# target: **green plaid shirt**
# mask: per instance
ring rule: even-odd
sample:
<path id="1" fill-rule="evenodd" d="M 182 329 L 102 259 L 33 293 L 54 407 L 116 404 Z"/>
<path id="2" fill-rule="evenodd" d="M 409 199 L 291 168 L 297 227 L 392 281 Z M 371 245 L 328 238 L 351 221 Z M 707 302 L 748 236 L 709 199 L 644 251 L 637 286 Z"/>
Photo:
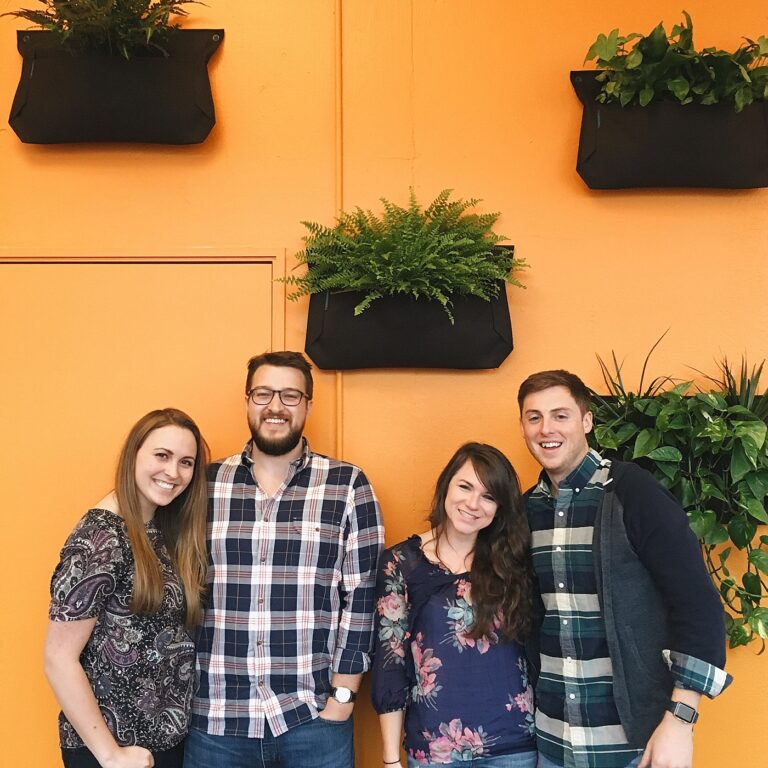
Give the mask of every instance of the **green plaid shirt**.
<path id="1" fill-rule="evenodd" d="M 546 473 L 542 472 L 538 483 L 527 495 L 527 507 L 532 536 L 533 563 L 546 614 L 540 630 L 541 669 L 537 690 L 536 731 L 539 751 L 554 763 L 571 768 L 624 768 L 641 752 L 628 746 L 613 695 L 613 671 L 608 649 L 605 624 L 600 609 L 592 548 L 594 524 L 601 503 L 609 466 L 595 451 L 590 451 L 579 466 L 559 485 L 557 498 L 552 495 Z M 711 697 L 721 692 L 730 682 L 730 677 L 722 670 L 702 660 L 674 651 L 666 651 L 665 655 L 676 687 L 691 689 Z"/>

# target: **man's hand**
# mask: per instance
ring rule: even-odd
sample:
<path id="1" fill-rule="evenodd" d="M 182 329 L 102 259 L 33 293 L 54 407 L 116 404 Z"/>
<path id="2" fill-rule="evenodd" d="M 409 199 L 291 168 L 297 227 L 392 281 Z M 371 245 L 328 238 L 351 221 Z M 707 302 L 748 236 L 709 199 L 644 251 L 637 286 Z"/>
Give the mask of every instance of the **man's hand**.
<path id="1" fill-rule="evenodd" d="M 341 704 L 332 697 L 329 697 L 326 704 L 325 708 L 319 713 L 319 717 L 323 719 L 340 722 L 345 721 L 352 715 L 354 703 Z"/>
<path id="2" fill-rule="evenodd" d="M 666 712 L 662 720 L 651 736 L 647 744 L 638 768 L 692 768 L 693 746 L 693 726 L 685 723 L 674 717 L 670 712 Z"/>

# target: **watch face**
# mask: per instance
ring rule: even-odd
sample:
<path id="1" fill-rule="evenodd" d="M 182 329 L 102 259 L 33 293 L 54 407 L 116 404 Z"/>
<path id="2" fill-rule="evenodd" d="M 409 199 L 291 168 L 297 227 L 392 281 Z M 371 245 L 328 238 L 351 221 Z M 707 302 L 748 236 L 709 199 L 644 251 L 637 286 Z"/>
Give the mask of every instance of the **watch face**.
<path id="1" fill-rule="evenodd" d="M 352 692 L 349 688 L 343 687 L 336 687 L 332 694 L 335 699 L 340 703 L 349 703 L 352 699 Z"/>
<path id="2" fill-rule="evenodd" d="M 698 715 L 697 711 L 692 707 L 681 702 L 674 702 L 670 709 L 674 716 L 687 723 L 695 723 L 697 719 Z"/>

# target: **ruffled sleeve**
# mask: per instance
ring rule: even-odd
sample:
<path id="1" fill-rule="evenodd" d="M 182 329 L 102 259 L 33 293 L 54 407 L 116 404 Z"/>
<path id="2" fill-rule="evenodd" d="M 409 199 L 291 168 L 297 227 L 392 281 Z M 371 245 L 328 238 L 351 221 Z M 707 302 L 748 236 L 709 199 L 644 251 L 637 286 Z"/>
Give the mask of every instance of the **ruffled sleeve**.
<path id="1" fill-rule="evenodd" d="M 403 568 L 408 555 L 405 547 L 401 544 L 383 551 L 380 557 L 377 574 L 375 614 L 372 698 L 374 709 L 381 714 L 405 709 L 409 702 L 410 685 L 406 645 L 409 637 L 409 617 L 410 609 L 407 585 Z"/>
<path id="2" fill-rule="evenodd" d="M 49 618 L 54 621 L 72 621 L 98 617 L 107 602 L 115 593 L 117 584 L 124 584 L 126 579 L 132 580 L 132 562 L 128 562 L 131 553 L 126 551 L 127 541 L 119 517 L 103 510 L 90 510 L 82 519 L 70 535 L 61 551 L 60 560 L 54 571 L 51 581 L 51 600 L 49 608 Z"/>

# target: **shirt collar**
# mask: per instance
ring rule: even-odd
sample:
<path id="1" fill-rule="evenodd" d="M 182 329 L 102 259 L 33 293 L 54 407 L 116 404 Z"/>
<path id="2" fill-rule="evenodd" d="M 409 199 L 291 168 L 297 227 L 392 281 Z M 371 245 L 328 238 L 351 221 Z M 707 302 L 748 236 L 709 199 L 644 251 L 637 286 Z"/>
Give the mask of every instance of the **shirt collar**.
<path id="1" fill-rule="evenodd" d="M 586 486 L 603 460 L 599 453 L 590 448 L 581 463 L 563 480 L 559 483 L 558 488 L 567 489 L 582 488 Z M 539 476 L 539 480 L 537 485 L 538 489 L 551 495 L 551 482 L 545 470 L 542 470 Z"/>

